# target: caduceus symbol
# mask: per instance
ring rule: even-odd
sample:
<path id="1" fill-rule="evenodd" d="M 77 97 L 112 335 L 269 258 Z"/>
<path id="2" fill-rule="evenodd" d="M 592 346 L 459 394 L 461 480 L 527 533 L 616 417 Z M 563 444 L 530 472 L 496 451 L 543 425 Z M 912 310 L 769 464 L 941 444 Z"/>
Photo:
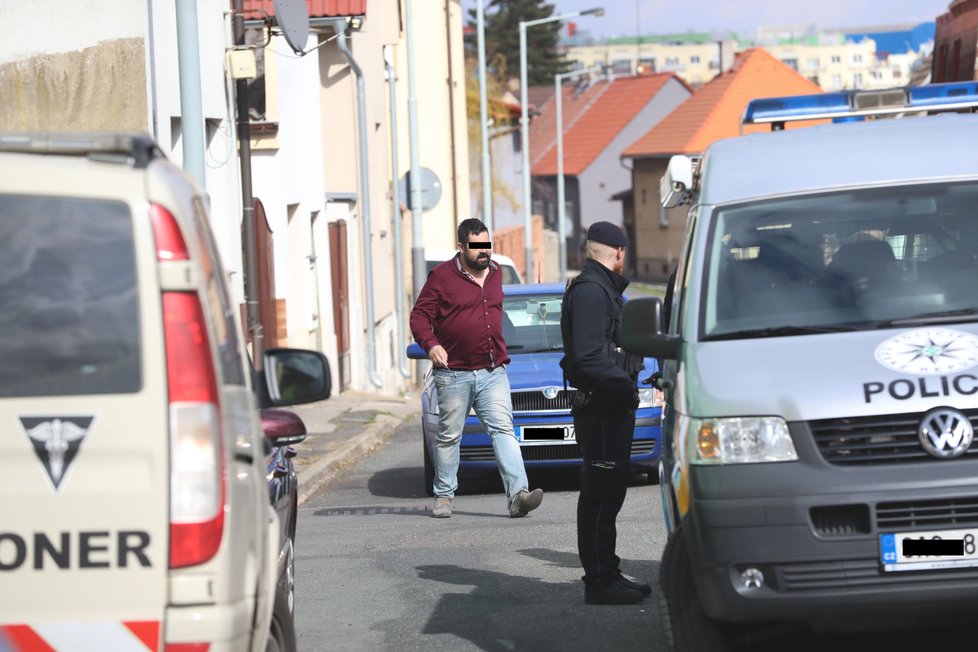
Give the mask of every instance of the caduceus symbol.
<path id="1" fill-rule="evenodd" d="M 43 444 L 48 454 L 48 459 L 51 477 L 56 487 L 60 484 L 61 478 L 64 471 L 65 454 L 69 449 L 71 443 L 81 439 L 85 436 L 86 430 L 71 422 L 56 419 L 44 422 L 35 427 L 28 430 L 28 435 L 33 441 Z"/>

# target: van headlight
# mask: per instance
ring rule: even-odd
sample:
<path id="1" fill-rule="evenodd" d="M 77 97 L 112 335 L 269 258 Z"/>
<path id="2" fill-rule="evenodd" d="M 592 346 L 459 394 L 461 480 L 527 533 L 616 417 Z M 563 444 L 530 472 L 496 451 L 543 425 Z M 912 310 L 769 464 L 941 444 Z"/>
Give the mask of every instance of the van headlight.
<path id="1" fill-rule="evenodd" d="M 748 417 L 744 418 L 703 419 L 690 418 L 688 438 L 690 464 L 709 465 L 797 461 L 798 457 L 786 423 L 781 417 Z"/>

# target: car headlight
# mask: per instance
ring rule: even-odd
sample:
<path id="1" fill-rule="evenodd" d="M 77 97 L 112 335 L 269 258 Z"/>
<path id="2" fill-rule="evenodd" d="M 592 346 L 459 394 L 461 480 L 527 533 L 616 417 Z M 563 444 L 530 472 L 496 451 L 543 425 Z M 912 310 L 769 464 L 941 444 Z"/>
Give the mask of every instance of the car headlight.
<path id="1" fill-rule="evenodd" d="M 691 464 L 710 465 L 797 461 L 798 457 L 786 423 L 781 417 L 748 417 L 744 418 L 702 419 L 690 418 L 688 444 L 689 459 Z"/>
<path id="2" fill-rule="evenodd" d="M 638 408 L 645 408 L 662 407 L 664 403 L 662 391 L 652 388 L 638 389 L 639 397 L 639 403 Z"/>

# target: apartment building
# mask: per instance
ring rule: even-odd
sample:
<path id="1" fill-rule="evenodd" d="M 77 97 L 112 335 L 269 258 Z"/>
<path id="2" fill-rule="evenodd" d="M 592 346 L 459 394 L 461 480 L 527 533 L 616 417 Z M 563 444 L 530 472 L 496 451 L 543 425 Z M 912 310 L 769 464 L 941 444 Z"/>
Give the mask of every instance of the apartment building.
<path id="1" fill-rule="evenodd" d="M 606 42 L 568 46 L 566 56 L 578 67 L 600 66 L 622 75 L 672 72 L 695 88 L 710 81 L 721 71 L 729 68 L 735 54 L 750 48 L 761 48 L 827 91 L 855 88 L 884 88 L 907 85 L 915 69 L 933 49 L 934 23 L 923 23 L 915 26 L 895 26 L 861 29 L 816 30 L 810 26 L 769 27 L 760 29 L 751 37 L 733 34 L 692 33 L 634 38 L 610 38 Z"/>

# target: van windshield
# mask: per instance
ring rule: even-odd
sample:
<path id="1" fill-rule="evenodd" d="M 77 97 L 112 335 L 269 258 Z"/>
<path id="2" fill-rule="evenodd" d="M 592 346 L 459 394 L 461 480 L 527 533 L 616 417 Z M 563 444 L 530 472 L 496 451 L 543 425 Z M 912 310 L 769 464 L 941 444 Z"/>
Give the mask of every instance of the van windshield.
<path id="1" fill-rule="evenodd" d="M 702 339 L 729 339 L 850 330 L 888 326 L 974 321 L 978 310 L 978 182 L 864 189 L 751 203 L 718 209 L 711 226 L 701 317 Z"/>

